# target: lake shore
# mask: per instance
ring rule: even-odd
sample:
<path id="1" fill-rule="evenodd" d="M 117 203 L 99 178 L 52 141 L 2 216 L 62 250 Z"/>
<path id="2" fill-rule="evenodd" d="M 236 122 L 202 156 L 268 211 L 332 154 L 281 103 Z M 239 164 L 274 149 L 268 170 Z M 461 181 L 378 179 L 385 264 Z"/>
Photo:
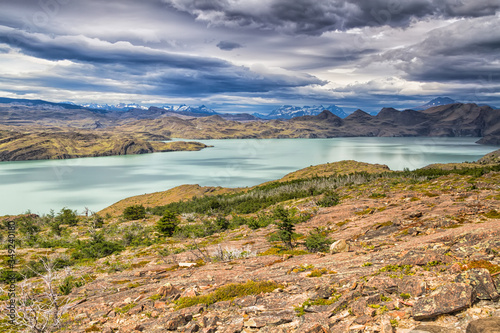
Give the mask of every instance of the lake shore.
<path id="1" fill-rule="evenodd" d="M 194 152 L 182 151 L 163 153 L 55 160 L 8 162 L 0 162 L 0 191 L 11 195 L 2 195 L 3 204 L 0 208 L 0 214 L 24 213 L 28 209 L 35 213 L 48 213 L 51 208 L 57 210 L 64 206 L 81 211 L 85 207 L 97 211 L 126 197 L 148 193 L 164 191 L 185 184 L 197 184 L 201 186 L 242 187 L 252 186 L 280 178 L 289 173 L 313 165 L 348 160 L 387 165 L 391 170 L 415 169 L 434 163 L 455 163 L 476 161 L 482 156 L 500 147 L 476 145 L 477 138 L 420 138 L 345 138 L 323 139 L 242 139 L 202 140 L 202 144 L 213 147 Z"/>

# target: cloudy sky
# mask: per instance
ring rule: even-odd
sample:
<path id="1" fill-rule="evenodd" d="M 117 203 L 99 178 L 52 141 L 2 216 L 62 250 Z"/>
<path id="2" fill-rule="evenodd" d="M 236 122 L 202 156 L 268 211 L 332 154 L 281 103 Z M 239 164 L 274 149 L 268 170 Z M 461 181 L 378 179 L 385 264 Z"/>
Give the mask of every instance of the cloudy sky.
<path id="1" fill-rule="evenodd" d="M 447 96 L 464 102 L 487 103 L 500 107 L 500 1 L 496 0 L 146 0 L 0 0 L 0 96 L 16 98 L 37 98 L 54 101 L 110 103 L 134 102 L 146 105 L 205 104 L 219 111 L 266 112 L 281 104 L 303 105 L 334 104 L 349 110 L 360 108 L 372 112 L 386 106 L 405 108 L 419 105 L 437 96 Z"/>

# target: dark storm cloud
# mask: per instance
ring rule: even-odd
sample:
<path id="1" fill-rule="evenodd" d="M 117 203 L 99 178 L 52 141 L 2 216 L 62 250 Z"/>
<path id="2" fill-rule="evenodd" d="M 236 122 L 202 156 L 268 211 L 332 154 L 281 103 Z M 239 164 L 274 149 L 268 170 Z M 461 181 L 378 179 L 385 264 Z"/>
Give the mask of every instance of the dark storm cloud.
<path id="1" fill-rule="evenodd" d="M 66 36 L 51 38 L 38 34 L 31 34 L 8 28 L 0 28 L 0 41 L 21 49 L 23 53 L 40 58 L 51 60 L 68 60 L 84 64 L 83 68 L 75 68 L 68 70 L 61 68 L 58 73 L 44 76 L 34 76 L 19 78 L 12 78 L 13 83 L 21 83 L 53 88 L 75 90 L 89 90 L 105 92 L 115 92 L 138 93 L 149 95 L 203 96 L 220 93 L 246 93 L 265 92 L 286 88 L 313 85 L 322 85 L 326 83 L 311 75 L 294 73 L 287 74 L 257 73 L 243 66 L 235 66 L 225 61 L 209 58 L 172 54 L 143 47 L 137 47 L 127 43 L 117 43 L 113 44 L 79 36 Z M 104 84 L 102 79 L 113 80 L 118 77 L 121 84 Z M 4 78 L 4 84 L 9 79 Z"/>
<path id="2" fill-rule="evenodd" d="M 437 82 L 460 81 L 464 82 L 471 81 L 476 81 L 482 78 L 493 77 L 500 85 L 500 42 L 499 19 L 495 17 L 463 20 L 442 28 L 431 31 L 425 40 L 409 47 L 387 52 L 383 57 L 389 62 L 398 62 L 396 67 L 404 71 L 408 79 L 418 81 L 432 81 Z"/>
<path id="3" fill-rule="evenodd" d="M 242 0 L 212 0 L 208 1 L 190 0 L 163 0 L 168 4 L 181 11 L 186 12 L 211 25 L 246 27 L 263 29 L 278 30 L 293 34 L 320 35 L 326 31 L 345 30 L 351 28 L 388 25 L 392 27 L 407 27 L 413 19 L 438 18 L 478 17 L 493 15 L 500 9 L 500 3 L 496 0 L 439 0 L 435 1 L 427 0 L 327 0 L 323 1 L 309 0 L 273 0 L 263 1 L 259 4 Z"/>
<path id="4" fill-rule="evenodd" d="M 242 45 L 238 43 L 229 41 L 220 41 L 216 46 L 220 49 L 225 51 L 229 51 L 243 47 L 242 46 Z"/>
<path id="5" fill-rule="evenodd" d="M 173 54 L 167 52 L 139 46 L 135 46 L 127 42 L 123 42 L 111 43 L 83 36 L 58 36 L 52 37 L 38 33 L 30 33 L 15 29 L 0 26 L 0 42 L 20 49 L 22 53 L 32 56 L 49 60 L 69 60 L 96 63 L 126 63 L 139 65 L 150 64 L 159 64 L 179 68 L 204 69 L 212 69 L 231 66 L 227 62 L 213 58 Z"/>

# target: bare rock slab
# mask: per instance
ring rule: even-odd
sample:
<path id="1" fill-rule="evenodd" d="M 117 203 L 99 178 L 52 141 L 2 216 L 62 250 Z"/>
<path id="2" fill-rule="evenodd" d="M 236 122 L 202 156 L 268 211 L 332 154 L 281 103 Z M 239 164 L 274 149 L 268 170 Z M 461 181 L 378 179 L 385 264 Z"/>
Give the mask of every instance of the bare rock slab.
<path id="1" fill-rule="evenodd" d="M 472 305 L 473 297 L 473 289 L 470 285 L 462 283 L 455 283 L 446 285 L 436 290 L 435 292 L 428 296 L 420 299 L 414 304 L 412 315 L 415 320 L 420 320 L 433 318 L 440 315 L 451 313 L 465 309 Z"/>
<path id="2" fill-rule="evenodd" d="M 497 291 L 494 283 L 490 274 L 488 270 L 483 268 L 477 269 L 471 269 L 461 273 L 455 278 L 455 282 L 464 283 L 471 285 L 478 299 L 487 300 L 497 300 L 500 296 Z"/>
<path id="3" fill-rule="evenodd" d="M 467 325 L 466 333 L 500 333 L 500 317 L 490 317 L 492 318 L 487 318 L 475 320 L 469 323 L 468 327 Z"/>

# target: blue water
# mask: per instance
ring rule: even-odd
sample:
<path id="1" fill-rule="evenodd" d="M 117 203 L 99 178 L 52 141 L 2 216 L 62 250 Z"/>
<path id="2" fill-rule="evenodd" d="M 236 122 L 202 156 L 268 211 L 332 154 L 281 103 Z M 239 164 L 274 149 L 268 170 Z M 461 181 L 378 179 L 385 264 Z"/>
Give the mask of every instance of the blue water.
<path id="1" fill-rule="evenodd" d="M 182 184 L 194 184 L 230 187 L 252 186 L 267 181 L 280 178 L 288 173 L 307 166 L 350 159 L 364 162 L 386 164 L 393 170 L 414 169 L 433 163 L 473 161 L 500 147 L 474 144 L 479 138 L 334 138 L 330 139 L 280 139 L 202 140 L 207 144 L 215 146 L 196 152 L 174 152 L 139 155 L 42 161 L 8 162 L 0 163 L 0 215 L 22 213 L 28 210 L 34 213 L 47 213 L 51 209 L 58 211 L 64 206 L 82 212 L 85 207 L 97 211 L 129 196 L 166 190 Z"/>

